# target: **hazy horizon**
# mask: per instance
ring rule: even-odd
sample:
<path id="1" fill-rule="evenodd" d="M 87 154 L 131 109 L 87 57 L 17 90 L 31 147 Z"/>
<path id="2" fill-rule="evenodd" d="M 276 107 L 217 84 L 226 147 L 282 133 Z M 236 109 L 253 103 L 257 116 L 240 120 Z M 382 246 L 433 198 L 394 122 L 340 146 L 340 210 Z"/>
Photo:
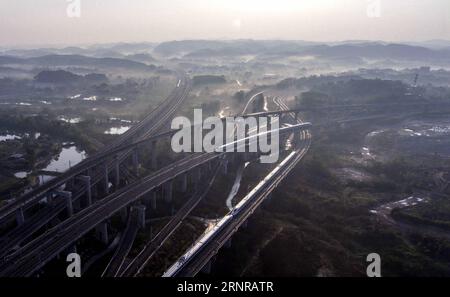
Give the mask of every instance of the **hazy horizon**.
<path id="1" fill-rule="evenodd" d="M 106 47 L 119 44 L 159 44 L 168 42 L 187 41 L 222 41 L 226 42 L 228 41 L 232 42 L 237 41 L 274 41 L 299 42 L 323 44 L 340 44 L 365 42 L 370 43 L 402 44 L 418 44 L 430 42 L 442 42 L 449 43 L 450 47 L 450 39 L 439 39 L 419 40 L 415 41 L 407 40 L 392 41 L 386 40 L 349 40 L 317 41 L 273 38 L 274 39 L 264 39 L 242 38 L 238 39 L 226 38 L 221 39 L 209 38 L 198 38 L 196 39 L 172 39 L 157 41 L 141 40 L 143 41 L 117 41 L 93 43 L 51 43 L 43 44 L 35 43 L 37 44 L 0 45 L 0 48 L 7 49 L 40 49 L 51 48 L 60 49 L 68 47 L 73 47 L 86 48 L 98 46 L 99 47 Z"/>
<path id="2" fill-rule="evenodd" d="M 247 0 L 243 1 L 231 0 L 168 0 L 164 1 L 148 0 L 135 0 L 130 3 L 123 0 L 80 0 L 80 17 L 69 17 L 67 11 L 68 5 L 72 5 L 77 0 L 40 0 L 38 4 L 29 0 L 17 1 L 0 0 L 0 46 L 5 47 L 81 45 L 129 42 L 160 42 L 174 40 L 227 40 L 244 39 L 267 40 L 299 40 L 319 42 L 329 42 L 357 40 L 396 42 L 416 42 L 432 40 L 450 40 L 450 2 L 446 0 L 432 0 L 428 1 L 414 0 L 277 0 Z"/>

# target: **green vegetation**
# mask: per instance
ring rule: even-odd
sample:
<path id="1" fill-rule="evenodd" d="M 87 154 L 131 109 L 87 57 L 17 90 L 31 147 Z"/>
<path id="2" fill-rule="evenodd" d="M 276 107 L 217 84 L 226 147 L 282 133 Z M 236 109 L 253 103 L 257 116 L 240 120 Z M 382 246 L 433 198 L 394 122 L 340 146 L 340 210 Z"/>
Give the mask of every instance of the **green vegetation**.
<path id="1" fill-rule="evenodd" d="M 85 132 L 75 125 L 65 123 L 55 118 L 55 117 L 44 111 L 40 114 L 35 116 L 23 116 L 19 114 L 2 113 L 0 120 L 0 125 L 6 129 L 8 129 L 25 133 L 40 133 L 50 136 L 54 139 L 65 139 L 65 141 L 72 141 L 77 143 L 89 150 L 91 149 L 91 142 L 85 137 Z M 89 126 L 89 123 L 84 124 Z"/>
<path id="2" fill-rule="evenodd" d="M 270 201 L 257 211 L 250 221 L 248 228 L 241 229 L 233 238 L 232 248 L 222 250 L 217 262 L 215 273 L 220 276 L 231 275 L 256 276 L 366 276 L 366 255 L 375 252 L 382 256 L 382 275 L 387 276 L 450 276 L 450 260 L 448 254 L 450 243 L 449 238 L 429 237 L 417 231 L 405 232 L 395 225 L 389 225 L 369 211 L 382 204 L 406 198 L 418 189 L 432 189 L 432 171 L 437 165 L 428 158 L 416 158 L 396 157 L 385 160 L 356 161 L 344 153 L 350 147 L 361 147 L 361 139 L 374 127 L 364 124 L 321 131 L 320 136 L 315 137 L 310 151 L 302 162 L 274 192 Z M 450 203 L 434 200 L 435 206 L 430 207 L 427 203 L 393 212 L 395 218 L 415 215 L 415 219 L 408 222 L 441 227 L 449 223 Z M 336 169 L 353 168 L 362 172 L 369 177 L 361 180 L 350 178 L 344 181 L 336 175 Z M 249 168 L 247 175 L 260 175 L 260 170 Z M 241 187 L 246 187 L 252 180 L 247 178 Z M 338 141 L 339 135 L 345 135 L 346 139 Z"/>
<path id="3" fill-rule="evenodd" d="M 403 209 L 399 210 L 399 209 L 394 210 L 392 214 L 396 219 L 414 224 L 417 224 L 427 226 L 431 226 L 443 229 L 444 230 L 450 231 L 450 202 L 448 198 L 449 197 L 439 196 L 429 200 L 429 202 L 415 206 L 415 207 Z"/>

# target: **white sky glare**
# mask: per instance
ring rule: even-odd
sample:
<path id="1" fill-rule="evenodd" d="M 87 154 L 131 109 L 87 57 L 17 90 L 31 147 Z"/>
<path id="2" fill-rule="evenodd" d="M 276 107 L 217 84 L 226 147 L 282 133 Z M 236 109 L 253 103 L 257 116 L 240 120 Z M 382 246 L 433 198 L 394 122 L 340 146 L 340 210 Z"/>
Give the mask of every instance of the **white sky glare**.
<path id="1" fill-rule="evenodd" d="M 121 42 L 159 41 L 189 39 L 283 39 L 319 41 L 354 40 L 417 41 L 436 39 L 450 39 L 450 0 L 444 0 L 37 0 L 0 0 L 0 46 L 63 44 L 79 44 Z M 73 1 L 81 1 L 81 17 L 68 17 L 67 8 Z"/>

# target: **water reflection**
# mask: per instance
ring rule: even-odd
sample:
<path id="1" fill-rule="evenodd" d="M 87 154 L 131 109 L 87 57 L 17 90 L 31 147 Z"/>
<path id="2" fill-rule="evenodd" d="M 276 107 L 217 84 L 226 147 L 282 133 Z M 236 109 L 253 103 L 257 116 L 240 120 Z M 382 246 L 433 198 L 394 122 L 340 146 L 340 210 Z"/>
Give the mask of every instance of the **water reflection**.
<path id="1" fill-rule="evenodd" d="M 68 118 L 63 116 L 58 117 L 59 120 L 65 122 L 65 123 L 76 124 L 81 122 L 81 118 L 79 117 L 72 118 Z"/>
<path id="2" fill-rule="evenodd" d="M 29 172 L 18 172 L 14 174 L 15 177 L 21 179 L 26 178 L 28 176 Z"/>
<path id="3" fill-rule="evenodd" d="M 5 135 L 0 135 L 0 143 L 1 141 L 12 140 L 21 139 L 21 137 L 17 135 L 11 134 L 7 134 Z"/>
<path id="4" fill-rule="evenodd" d="M 61 153 L 54 159 L 51 162 L 43 171 L 50 171 L 62 173 L 79 163 L 87 157 L 87 155 L 85 151 L 78 150 L 76 146 L 71 146 L 62 149 Z M 54 176 L 45 175 L 41 175 L 37 178 L 39 179 L 39 184 L 41 185 L 45 183 L 54 178 Z"/>
<path id="5" fill-rule="evenodd" d="M 119 135 L 124 133 L 131 128 L 129 127 L 131 126 L 122 126 L 120 127 L 113 127 L 106 131 L 105 130 L 105 134 L 115 135 Z"/>
<path id="6" fill-rule="evenodd" d="M 75 145 L 70 147 L 63 148 L 60 154 L 53 160 L 52 159 L 51 163 L 43 170 L 48 171 L 63 172 L 67 170 L 71 167 L 77 164 L 86 158 L 86 152 L 78 150 Z"/>

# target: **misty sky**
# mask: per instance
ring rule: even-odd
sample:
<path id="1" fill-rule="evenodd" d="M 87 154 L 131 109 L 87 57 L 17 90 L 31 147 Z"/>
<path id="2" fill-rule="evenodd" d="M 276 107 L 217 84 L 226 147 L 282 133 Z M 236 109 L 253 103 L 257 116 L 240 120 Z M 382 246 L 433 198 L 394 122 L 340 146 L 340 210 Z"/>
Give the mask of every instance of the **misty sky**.
<path id="1" fill-rule="evenodd" d="M 287 39 L 321 41 L 354 40 L 416 41 L 436 39 L 450 39 L 450 0 L 445 0 L 69 0 L 0 0 L 0 46 L 84 44 L 118 42 L 160 41 L 187 39 Z M 71 1 L 81 1 L 81 17 L 68 18 L 66 10 Z M 377 17 L 376 1 L 381 3 L 380 15 Z"/>

